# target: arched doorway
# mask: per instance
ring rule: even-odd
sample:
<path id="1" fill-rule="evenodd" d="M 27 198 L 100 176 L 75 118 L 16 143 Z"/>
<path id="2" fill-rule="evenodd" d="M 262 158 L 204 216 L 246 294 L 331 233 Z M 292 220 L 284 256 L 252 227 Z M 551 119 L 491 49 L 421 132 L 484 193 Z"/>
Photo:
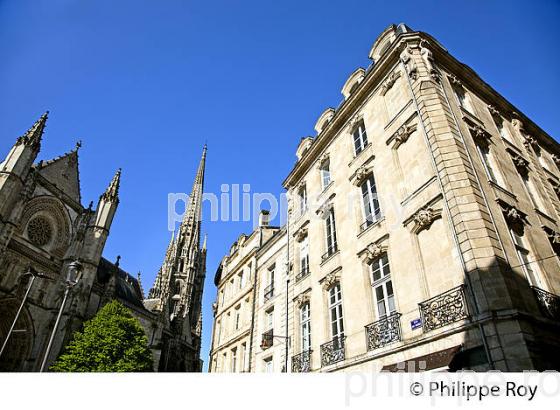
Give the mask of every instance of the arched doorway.
<path id="1" fill-rule="evenodd" d="M 24 306 L 19 317 L 9 341 L 0 359 L 0 371 L 21 371 L 25 362 L 29 357 L 31 351 L 34 338 L 34 332 L 33 325 L 30 314 Z M 7 335 L 22 301 L 15 298 L 0 299 L 0 346 L 2 345 Z"/>

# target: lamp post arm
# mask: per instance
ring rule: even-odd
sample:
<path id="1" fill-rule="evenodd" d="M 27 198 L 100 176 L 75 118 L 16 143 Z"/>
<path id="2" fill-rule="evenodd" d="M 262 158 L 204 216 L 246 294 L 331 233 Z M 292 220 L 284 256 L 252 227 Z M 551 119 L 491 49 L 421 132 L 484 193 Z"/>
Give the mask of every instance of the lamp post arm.
<path id="1" fill-rule="evenodd" d="M 49 340 L 43 359 L 40 370 L 40 372 L 44 372 L 50 353 L 52 346 L 62 314 L 64 310 L 65 306 L 71 287 L 71 285 L 67 283 L 65 290 L 64 295 L 61 306 L 58 313 L 57 318 L 55 322 L 54 327 Z"/>
<path id="2" fill-rule="evenodd" d="M 33 273 L 25 294 L 14 319 L 7 335 L 4 341 L 0 350 L 0 356 L 1 358 L 4 351 L 13 332 L 15 326 L 23 309 L 24 306 L 36 277 Z"/>

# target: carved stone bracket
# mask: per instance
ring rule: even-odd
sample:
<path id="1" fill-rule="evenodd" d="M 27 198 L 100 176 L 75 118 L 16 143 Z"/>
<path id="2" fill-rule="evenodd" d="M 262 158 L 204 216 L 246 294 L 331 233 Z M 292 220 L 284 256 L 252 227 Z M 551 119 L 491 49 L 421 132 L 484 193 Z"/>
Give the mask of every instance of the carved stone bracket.
<path id="1" fill-rule="evenodd" d="M 425 229 L 429 229 L 435 220 L 441 217 L 442 213 L 442 209 L 437 209 L 431 206 L 427 206 L 417 211 L 409 220 L 412 224 L 410 229 L 412 233 L 417 234 Z"/>
<path id="2" fill-rule="evenodd" d="M 515 207 L 511 205 L 500 199 L 496 199 L 496 201 L 500 206 L 505 218 L 509 223 L 514 224 L 525 224 L 527 215 Z"/>
<path id="3" fill-rule="evenodd" d="M 418 72 L 417 67 L 412 57 L 412 51 L 407 45 L 402 52 L 400 58 L 405 66 L 407 74 L 412 81 L 416 80 L 418 76 Z"/>
<path id="4" fill-rule="evenodd" d="M 316 213 L 323 219 L 327 217 L 330 211 L 334 206 L 334 202 L 333 204 L 332 199 L 335 195 L 333 194 L 317 209 Z"/>
<path id="5" fill-rule="evenodd" d="M 459 87 L 463 87 L 463 85 L 461 81 L 454 75 L 450 75 L 452 76 L 449 76 L 449 80 L 451 84 L 456 86 Z"/>
<path id="6" fill-rule="evenodd" d="M 497 117 L 501 117 L 501 115 L 498 109 L 494 106 L 490 104 L 487 107 L 492 116 Z"/>
<path id="7" fill-rule="evenodd" d="M 550 229 L 546 229 L 547 235 L 552 244 L 555 244 L 560 245 L 560 232 L 551 230 Z"/>
<path id="8" fill-rule="evenodd" d="M 372 172 L 372 167 L 364 164 L 357 169 L 352 178 L 352 184 L 356 186 L 360 186 L 367 178 Z"/>
<path id="9" fill-rule="evenodd" d="M 396 149 L 407 141 L 412 133 L 416 131 L 417 127 L 416 123 L 412 124 L 405 124 L 400 127 L 392 136 L 387 143 L 393 143 L 393 149 Z"/>
<path id="10" fill-rule="evenodd" d="M 486 131 L 483 127 L 477 124 L 471 123 L 469 123 L 468 126 L 471 133 L 471 134 L 477 143 L 481 143 L 485 145 L 489 144 L 491 140 L 491 134 Z"/>
<path id="11" fill-rule="evenodd" d="M 432 51 L 427 47 L 430 45 L 428 41 L 422 40 L 420 43 L 420 54 L 423 60 L 429 75 L 434 81 L 439 82 L 440 78 L 440 74 L 434 65 L 434 60 Z"/>
<path id="12" fill-rule="evenodd" d="M 515 112 L 513 112 L 512 115 L 513 119 L 512 120 L 512 125 L 519 133 L 523 135 L 525 134 L 525 130 L 523 122 L 518 118 L 518 114 Z"/>
<path id="13" fill-rule="evenodd" d="M 317 161 L 316 166 L 316 168 L 319 170 L 326 161 L 329 160 L 330 157 L 328 153 L 326 153 L 322 155 L 321 156 Z"/>
<path id="14" fill-rule="evenodd" d="M 539 145 L 537 140 L 533 137 L 530 135 L 524 135 L 524 139 L 523 143 L 527 150 L 529 150 L 531 146 L 534 150 L 538 151 L 537 150 L 539 149 Z"/>
<path id="15" fill-rule="evenodd" d="M 529 169 L 529 161 L 519 155 L 512 156 L 512 160 L 519 172 L 525 175 L 528 173 Z"/>
<path id="16" fill-rule="evenodd" d="M 381 96 L 385 96 L 387 92 L 391 89 L 401 75 L 401 71 L 399 70 L 395 70 L 390 74 L 382 85 L 381 88 Z"/>
<path id="17" fill-rule="evenodd" d="M 363 262 L 369 265 L 379 258 L 385 253 L 386 253 L 388 248 L 386 239 L 388 238 L 386 237 L 376 242 L 370 243 L 363 251 L 358 254 L 362 258 Z"/>
<path id="18" fill-rule="evenodd" d="M 352 133 L 360 123 L 361 122 L 363 121 L 363 114 L 361 113 L 356 113 L 349 122 L 348 125 L 348 132 Z"/>
<path id="19" fill-rule="evenodd" d="M 319 282 L 322 284 L 324 290 L 328 290 L 338 283 L 339 283 L 340 279 L 340 275 L 339 277 L 338 271 L 334 271 L 329 273 Z"/>
<path id="20" fill-rule="evenodd" d="M 301 227 L 294 235 L 295 238 L 297 242 L 300 242 L 304 240 L 308 235 L 308 228 L 306 227 Z"/>
<path id="21" fill-rule="evenodd" d="M 298 308 L 310 302 L 310 296 L 308 291 L 305 292 L 300 294 L 294 299 L 294 303 Z"/>

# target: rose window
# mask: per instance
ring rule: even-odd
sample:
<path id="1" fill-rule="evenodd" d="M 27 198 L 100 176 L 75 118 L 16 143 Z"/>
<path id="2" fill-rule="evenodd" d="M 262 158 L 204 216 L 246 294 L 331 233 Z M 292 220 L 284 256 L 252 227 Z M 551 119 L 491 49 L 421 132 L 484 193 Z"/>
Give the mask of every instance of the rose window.
<path id="1" fill-rule="evenodd" d="M 34 244 L 38 246 L 43 246 L 47 245 L 50 241 L 52 237 L 53 233 L 52 227 L 50 222 L 46 217 L 39 216 L 29 221 L 27 229 L 27 234 L 30 241 Z"/>

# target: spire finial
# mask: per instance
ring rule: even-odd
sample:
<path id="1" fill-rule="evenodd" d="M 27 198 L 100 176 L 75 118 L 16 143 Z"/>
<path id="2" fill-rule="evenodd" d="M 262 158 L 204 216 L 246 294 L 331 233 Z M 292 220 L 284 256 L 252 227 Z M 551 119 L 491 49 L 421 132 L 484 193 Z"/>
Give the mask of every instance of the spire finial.
<path id="1" fill-rule="evenodd" d="M 18 138 L 17 144 L 23 144 L 31 147 L 34 149 L 39 149 L 41 140 L 46 124 L 48 117 L 49 111 L 46 111 L 27 131 L 24 135 Z"/>
<path id="2" fill-rule="evenodd" d="M 119 193 L 120 181 L 122 169 L 120 167 L 116 172 L 107 189 L 101 197 L 104 200 L 110 202 L 119 202 L 118 193 Z"/>
<path id="3" fill-rule="evenodd" d="M 80 140 L 79 139 L 76 143 L 75 147 L 75 151 L 78 151 L 82 146 L 82 141 Z"/>
<path id="4" fill-rule="evenodd" d="M 115 266 L 118 268 L 120 265 L 121 256 L 119 254 L 116 259 Z"/>

